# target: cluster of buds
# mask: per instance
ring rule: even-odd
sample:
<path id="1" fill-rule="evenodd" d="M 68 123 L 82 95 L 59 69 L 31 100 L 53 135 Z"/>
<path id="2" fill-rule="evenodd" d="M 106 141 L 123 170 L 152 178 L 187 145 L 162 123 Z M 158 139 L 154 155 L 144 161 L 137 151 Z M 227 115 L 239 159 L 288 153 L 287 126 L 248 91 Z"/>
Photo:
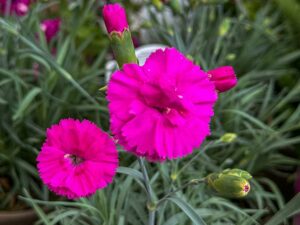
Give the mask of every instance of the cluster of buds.
<path id="1" fill-rule="evenodd" d="M 207 176 L 207 181 L 208 185 L 220 195 L 224 197 L 231 198 L 239 198 L 244 197 L 249 193 L 250 189 L 250 185 L 249 181 L 252 177 L 248 172 L 243 170 L 237 169 L 227 169 L 223 171 L 218 173 L 213 173 Z"/>

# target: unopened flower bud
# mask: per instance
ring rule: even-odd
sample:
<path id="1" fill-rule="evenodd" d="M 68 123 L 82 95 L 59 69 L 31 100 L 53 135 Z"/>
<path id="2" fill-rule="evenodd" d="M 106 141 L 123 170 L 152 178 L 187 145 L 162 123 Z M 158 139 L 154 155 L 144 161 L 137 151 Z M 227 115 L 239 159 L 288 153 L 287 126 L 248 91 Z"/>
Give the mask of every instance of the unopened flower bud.
<path id="1" fill-rule="evenodd" d="M 194 57 L 191 55 L 186 55 L 186 57 L 192 61 L 194 61 Z"/>
<path id="2" fill-rule="evenodd" d="M 231 61 L 235 60 L 236 58 L 236 54 L 232 53 L 230 53 L 226 56 L 226 60 Z"/>
<path id="3" fill-rule="evenodd" d="M 17 3 L 16 7 L 16 11 L 21 15 L 23 15 L 27 13 L 29 8 L 27 4 L 20 2 L 22 3 Z"/>
<path id="4" fill-rule="evenodd" d="M 60 29 L 61 20 L 58 18 L 54 19 L 47 19 L 43 21 L 42 22 L 40 26 L 42 31 L 43 31 L 46 37 L 46 39 L 48 43 L 56 36 Z"/>
<path id="5" fill-rule="evenodd" d="M 219 31 L 219 35 L 222 37 L 226 36 L 228 33 L 230 29 L 230 24 L 231 22 L 229 18 L 225 18 L 221 24 L 220 23 Z"/>
<path id="6" fill-rule="evenodd" d="M 226 143 L 230 143 L 234 141 L 235 141 L 235 140 L 237 137 L 238 136 L 234 133 L 226 133 L 219 139 L 223 142 Z"/>
<path id="7" fill-rule="evenodd" d="M 126 12 L 125 10 L 120 4 L 116 3 L 114 4 L 108 4 L 103 7 L 103 16 L 104 20 L 108 33 L 114 32 L 118 32 L 122 33 L 125 29 L 128 29 L 128 24 L 126 16 Z"/>
<path id="8" fill-rule="evenodd" d="M 246 171 L 245 171 L 238 169 L 227 169 L 222 172 L 218 173 L 213 173 L 207 176 L 207 181 L 210 187 L 216 191 L 219 194 L 224 197 L 233 198 L 239 198 L 244 197 L 249 193 L 250 189 L 250 185 L 249 180 L 253 177 Z"/>
<path id="9" fill-rule="evenodd" d="M 237 78 L 234 71 L 233 67 L 229 66 L 224 66 L 208 71 L 207 73 L 210 80 L 214 83 L 216 90 L 218 90 L 220 92 L 224 92 L 229 90 L 235 86 L 236 86 L 237 82 Z"/>
<path id="10" fill-rule="evenodd" d="M 172 173 L 170 177 L 172 181 L 174 181 L 178 178 L 178 174 L 176 173 Z"/>
<path id="11" fill-rule="evenodd" d="M 162 10 L 163 8 L 163 2 L 160 0 L 153 0 L 151 1 L 153 5 L 154 5 L 157 10 Z"/>
<path id="12" fill-rule="evenodd" d="M 134 46 L 129 28 L 127 22 L 125 10 L 120 4 L 117 3 L 113 4 L 108 4 L 103 7 L 103 16 L 107 30 L 108 31 L 112 49 L 116 60 L 120 68 L 126 63 L 137 63 L 137 58 L 136 58 Z"/>
<path id="13" fill-rule="evenodd" d="M 252 175 L 248 172 L 244 170 L 238 169 L 225 169 L 222 173 L 222 174 L 233 175 L 244 178 L 244 179 L 248 180 L 252 179 Z"/>
<path id="14" fill-rule="evenodd" d="M 179 1 L 180 0 L 170 0 L 169 2 L 170 6 L 175 13 L 180 14 L 182 13 L 182 7 Z"/>
<path id="15" fill-rule="evenodd" d="M 0 0 L 0 15 L 1 15 L 5 14 L 6 10 L 8 7 L 9 5 L 9 14 L 14 14 L 14 13 L 18 16 L 24 16 L 28 13 L 31 2 L 31 0 L 10 0 L 12 1 L 4 0 Z"/>

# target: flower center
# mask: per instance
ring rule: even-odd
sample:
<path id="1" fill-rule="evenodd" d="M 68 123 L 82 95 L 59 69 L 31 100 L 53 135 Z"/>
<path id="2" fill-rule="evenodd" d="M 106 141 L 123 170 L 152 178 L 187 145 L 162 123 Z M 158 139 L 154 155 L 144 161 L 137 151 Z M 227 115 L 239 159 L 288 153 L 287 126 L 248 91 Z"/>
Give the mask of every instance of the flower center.
<path id="1" fill-rule="evenodd" d="M 71 160 L 72 164 L 76 166 L 79 165 L 84 162 L 84 159 L 80 157 L 73 154 L 66 154 L 65 153 L 64 158 L 69 158 L 67 159 Z"/>
<path id="2" fill-rule="evenodd" d="M 249 192 L 250 188 L 250 186 L 249 185 L 245 185 L 244 188 L 244 192 L 247 192 L 245 193 Z"/>
<path id="3" fill-rule="evenodd" d="M 173 93 L 167 90 L 155 90 L 157 91 L 152 93 L 150 92 L 142 93 L 143 96 L 145 101 L 148 106 L 153 108 L 163 114 L 168 114 L 173 110 L 180 112 L 184 112 L 185 111 L 185 107 L 183 104 L 184 96 L 175 92 Z"/>

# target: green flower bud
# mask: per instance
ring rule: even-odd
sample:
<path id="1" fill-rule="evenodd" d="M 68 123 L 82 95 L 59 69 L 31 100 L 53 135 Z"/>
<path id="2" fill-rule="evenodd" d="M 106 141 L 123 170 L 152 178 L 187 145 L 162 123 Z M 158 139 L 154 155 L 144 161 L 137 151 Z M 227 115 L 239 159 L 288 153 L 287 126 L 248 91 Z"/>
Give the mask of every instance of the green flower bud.
<path id="1" fill-rule="evenodd" d="M 192 55 L 186 55 L 187 58 L 193 61 L 194 61 L 194 59 Z"/>
<path id="2" fill-rule="evenodd" d="M 235 60 L 236 58 L 236 54 L 232 53 L 230 53 L 226 56 L 226 60 L 231 61 Z"/>
<path id="3" fill-rule="evenodd" d="M 220 23 L 219 31 L 219 35 L 222 37 L 226 36 L 230 29 L 230 25 L 231 21 L 229 18 L 225 18 L 221 24 Z"/>
<path id="4" fill-rule="evenodd" d="M 250 185 L 249 180 L 253 177 L 246 171 L 245 171 L 238 169 L 227 169 L 219 173 L 213 173 L 207 176 L 207 182 L 209 186 L 213 189 L 219 194 L 224 197 L 233 198 L 239 198 L 244 197 L 249 193 L 250 189 Z"/>
<path id="5" fill-rule="evenodd" d="M 239 169 L 225 169 L 222 173 L 222 174 L 233 175 L 243 178 L 247 180 L 248 180 L 252 179 L 252 175 L 246 171 Z"/>
<path id="6" fill-rule="evenodd" d="M 153 0 L 151 1 L 154 6 L 155 6 L 157 10 L 162 10 L 163 8 L 163 4 L 161 0 Z"/>
<path id="7" fill-rule="evenodd" d="M 142 24 L 142 28 L 144 28 L 148 29 L 153 27 L 153 23 L 152 25 L 151 21 L 146 21 Z"/>
<path id="8" fill-rule="evenodd" d="M 176 173 L 172 173 L 170 177 L 172 181 L 174 181 L 178 178 L 178 174 Z"/>
<path id="9" fill-rule="evenodd" d="M 179 0 L 170 0 L 169 5 L 170 3 L 170 6 L 175 13 L 180 14 L 182 13 L 182 8 L 180 3 Z"/>
<path id="10" fill-rule="evenodd" d="M 148 202 L 147 205 L 148 210 L 151 211 L 155 211 L 157 208 L 157 204 L 154 202 Z"/>
<path id="11" fill-rule="evenodd" d="M 222 142 L 229 143 L 233 142 L 237 137 L 238 136 L 234 133 L 225 133 L 220 139 Z"/>

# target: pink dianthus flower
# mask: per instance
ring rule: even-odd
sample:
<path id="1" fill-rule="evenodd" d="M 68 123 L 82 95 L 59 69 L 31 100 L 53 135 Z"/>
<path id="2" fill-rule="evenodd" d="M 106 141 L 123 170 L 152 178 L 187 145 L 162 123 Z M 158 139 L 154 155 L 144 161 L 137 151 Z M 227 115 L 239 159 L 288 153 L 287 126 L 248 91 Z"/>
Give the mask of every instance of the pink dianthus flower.
<path id="1" fill-rule="evenodd" d="M 19 16 L 23 16 L 26 15 L 29 9 L 29 6 L 31 2 L 30 0 L 10 0 L 10 5 L 9 12 L 10 14 L 14 13 Z M 5 14 L 4 13 L 9 2 L 9 0 L 0 0 L 0 10 L 1 14 Z"/>
<path id="2" fill-rule="evenodd" d="M 40 26 L 42 31 L 43 31 L 46 37 L 46 39 L 48 43 L 56 36 L 60 29 L 61 20 L 60 18 L 57 18 L 53 19 L 47 19 L 43 21 L 42 22 Z"/>
<path id="3" fill-rule="evenodd" d="M 58 124 L 53 126 L 47 130 L 47 138 L 37 158 L 38 163 L 37 165 L 40 176 L 43 181 L 50 189 L 58 194 L 72 199 L 91 195 L 98 189 L 104 188 L 112 181 L 118 166 L 118 154 L 113 140 L 104 132 L 93 123 L 87 120 L 82 121 L 71 119 L 63 119 Z"/>
<path id="4" fill-rule="evenodd" d="M 115 137 L 126 150 L 139 156 L 143 156 L 152 161 L 162 161 L 182 157 L 192 153 L 193 149 L 200 146 L 206 136 L 210 134 L 209 124 L 213 114 L 213 107 L 217 97 L 214 85 L 208 78 L 207 74 L 191 61 L 174 48 L 168 48 L 164 50 L 158 50 L 150 55 L 143 67 L 136 64 L 125 64 L 122 70 L 117 71 L 113 74 L 108 86 L 108 91 L 107 96 L 109 103 L 111 130 Z"/>

